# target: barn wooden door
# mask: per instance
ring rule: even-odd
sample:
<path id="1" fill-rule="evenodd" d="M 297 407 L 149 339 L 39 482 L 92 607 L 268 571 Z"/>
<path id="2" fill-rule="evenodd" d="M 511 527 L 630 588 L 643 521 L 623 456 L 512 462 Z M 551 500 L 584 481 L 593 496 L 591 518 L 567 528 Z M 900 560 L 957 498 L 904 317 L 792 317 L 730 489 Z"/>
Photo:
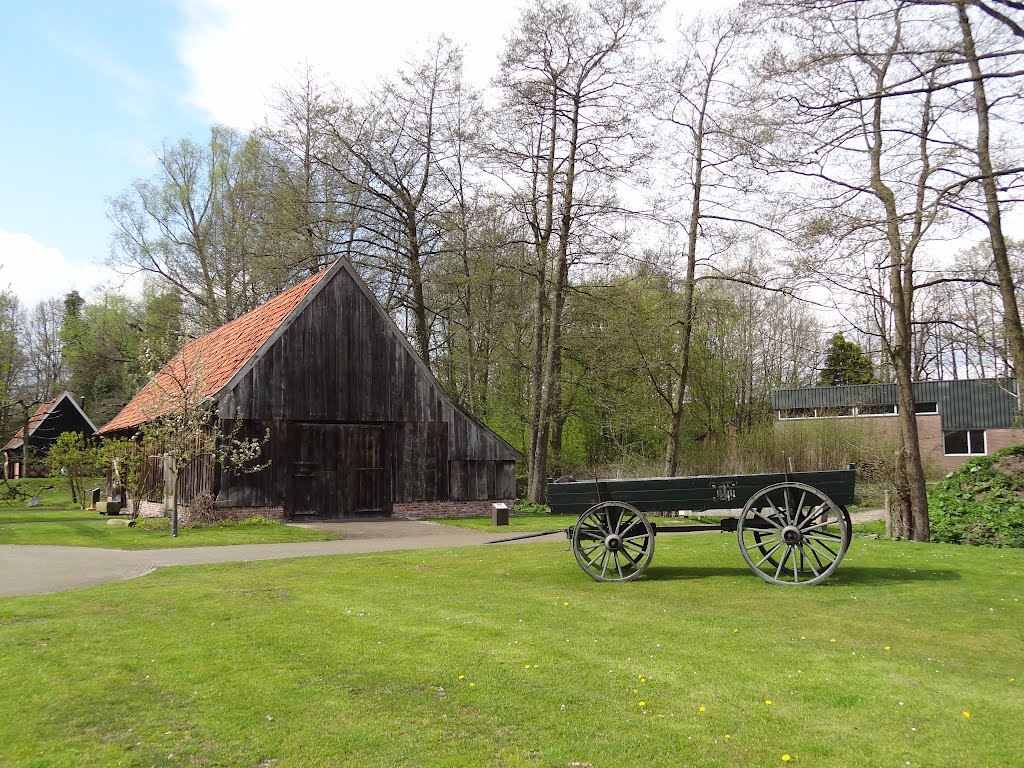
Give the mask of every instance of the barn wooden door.
<path id="1" fill-rule="evenodd" d="M 339 503 L 338 475 L 334 458 L 337 454 L 337 436 L 331 425 L 311 424 L 293 424 L 291 431 L 291 460 L 289 500 L 290 513 L 293 517 L 328 519 L 342 517 L 342 511 Z"/>
<path id="2" fill-rule="evenodd" d="M 298 423 L 291 427 L 290 514 L 298 518 L 337 519 L 368 516 L 388 516 L 392 509 L 390 432 L 384 427 L 375 425 Z"/>
<path id="3" fill-rule="evenodd" d="M 341 439 L 340 472 L 344 478 L 343 496 L 346 516 L 386 516 L 391 514 L 392 506 L 390 459 L 390 447 L 387 430 L 383 426 L 361 425 L 343 425 Z"/>

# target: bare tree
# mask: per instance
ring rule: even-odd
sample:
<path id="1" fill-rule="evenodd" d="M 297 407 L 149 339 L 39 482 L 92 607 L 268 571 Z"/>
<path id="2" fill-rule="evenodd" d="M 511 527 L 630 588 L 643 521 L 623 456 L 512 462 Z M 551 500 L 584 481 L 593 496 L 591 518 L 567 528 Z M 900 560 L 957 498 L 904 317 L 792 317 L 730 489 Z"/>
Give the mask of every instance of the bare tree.
<path id="1" fill-rule="evenodd" d="M 528 498 L 539 502 L 544 500 L 552 416 L 556 409 L 561 371 L 563 314 L 570 281 L 570 265 L 580 257 L 579 245 L 585 221 L 614 209 L 607 195 L 598 192 L 632 170 L 643 148 L 637 143 L 636 100 L 643 80 L 642 47 L 652 37 L 656 8 L 643 0 L 592 0 L 584 9 L 572 2 L 539 0 L 524 8 L 517 27 L 507 40 L 499 83 L 503 91 L 506 119 L 494 141 L 515 208 L 524 219 L 535 257 L 536 293 L 530 427 Z"/>
<path id="2" fill-rule="evenodd" d="M 781 87 L 772 91 L 780 121 L 775 124 L 776 167 L 802 183 L 790 200 L 801 202 L 809 242 L 833 244 L 832 260 L 816 269 L 839 292 L 854 284 L 857 271 L 870 279 L 860 282 L 861 291 L 873 294 L 890 326 L 878 326 L 896 380 L 902 445 L 897 462 L 897 532 L 910 539 L 929 539 L 927 503 L 912 389 L 915 301 L 922 250 L 932 230 L 943 223 L 950 201 L 962 190 L 957 149 L 946 133 L 955 109 L 955 96 L 939 85 L 951 58 L 943 39 L 932 39 L 935 13 L 928 9 L 884 1 L 822 4 L 816 8 L 800 2 L 785 23 L 794 52 L 777 51 L 768 61 L 768 72 Z M 884 294 L 870 277 L 885 274 Z M 842 265 L 857 265 L 853 273 Z"/>

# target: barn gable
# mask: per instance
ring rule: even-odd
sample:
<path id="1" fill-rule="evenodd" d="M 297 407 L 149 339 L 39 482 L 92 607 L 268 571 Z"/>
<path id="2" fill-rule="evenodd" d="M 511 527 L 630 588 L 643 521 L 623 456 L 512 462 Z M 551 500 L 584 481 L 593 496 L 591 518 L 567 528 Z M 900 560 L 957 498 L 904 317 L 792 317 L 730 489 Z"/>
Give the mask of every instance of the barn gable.
<path id="1" fill-rule="evenodd" d="M 214 397 L 225 430 L 237 428 L 247 436 L 271 435 L 263 453 L 270 465 L 258 473 L 233 475 L 208 465 L 189 476 L 180 492 L 184 501 L 200 489 L 213 492 L 219 506 L 280 509 L 287 518 L 330 518 L 404 513 L 410 509 L 445 514 L 445 504 L 514 498 L 516 450 L 451 399 L 348 261 L 342 261 L 240 318 L 187 345 L 160 375 L 173 381 L 175 363 L 203 373 L 204 393 Z M 101 433 L 117 432 L 146 421 L 146 388 Z"/>
<path id="2" fill-rule="evenodd" d="M 96 431 L 96 427 L 69 390 L 65 391 L 56 397 L 41 405 L 28 421 L 28 439 L 31 451 L 45 453 L 63 432 L 80 432 L 90 438 Z M 25 427 L 23 427 L 0 449 L 4 456 L 4 472 L 6 477 L 21 477 L 21 458 L 24 441 Z M 38 463 L 29 469 L 41 474 L 44 468 Z"/>

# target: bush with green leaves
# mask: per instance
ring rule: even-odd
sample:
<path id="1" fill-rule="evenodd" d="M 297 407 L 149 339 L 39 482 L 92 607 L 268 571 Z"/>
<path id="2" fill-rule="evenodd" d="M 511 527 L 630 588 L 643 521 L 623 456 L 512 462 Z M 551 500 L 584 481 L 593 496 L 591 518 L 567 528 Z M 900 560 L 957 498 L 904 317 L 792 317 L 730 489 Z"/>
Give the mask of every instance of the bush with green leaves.
<path id="1" fill-rule="evenodd" d="M 104 467 L 104 457 L 95 443 L 78 432 L 66 432 L 61 434 L 51 447 L 47 456 L 47 464 L 53 477 L 67 477 L 71 488 L 73 502 L 84 508 L 86 503 L 83 478 L 101 473 Z"/>
<path id="2" fill-rule="evenodd" d="M 929 496 L 929 510 L 932 541 L 989 546 L 1024 547 L 1024 445 L 1003 449 L 991 455 L 969 460 L 933 488 Z"/>

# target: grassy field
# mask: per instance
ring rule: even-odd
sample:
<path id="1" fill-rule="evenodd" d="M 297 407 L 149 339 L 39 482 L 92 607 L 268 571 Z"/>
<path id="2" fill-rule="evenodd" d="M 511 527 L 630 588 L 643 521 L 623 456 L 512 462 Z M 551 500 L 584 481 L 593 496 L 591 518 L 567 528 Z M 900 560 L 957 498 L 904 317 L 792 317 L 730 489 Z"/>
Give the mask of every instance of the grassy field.
<path id="1" fill-rule="evenodd" d="M 7 522 L 5 517 L 0 516 L 0 544 L 83 546 L 130 550 L 180 547 L 329 540 L 335 537 L 318 531 L 280 524 L 224 527 L 212 526 L 192 528 L 181 527 L 177 538 L 171 537 L 169 529 L 157 530 L 107 525 L 106 519 L 96 520 L 96 514 L 92 513 L 94 519 L 35 522 Z"/>
<path id="2" fill-rule="evenodd" d="M 108 518 L 93 511 L 77 509 L 71 502 L 68 487 L 51 478 L 23 480 L 19 487 L 39 497 L 42 503 L 29 508 L 22 502 L 0 503 L 0 544 L 84 546 L 131 550 L 214 545 L 249 544 L 328 540 L 336 537 L 324 533 L 292 526 L 280 525 L 180 528 L 178 538 L 171 538 L 169 528 L 157 530 L 107 525 Z"/>
<path id="3" fill-rule="evenodd" d="M 542 766 L 546 767 L 699 766 L 1019 766 L 1024 743 L 1024 552 L 856 539 L 836 576 L 820 587 L 797 589 L 768 586 L 743 568 L 732 536 L 659 538 L 654 562 L 645 579 L 625 584 L 597 584 L 583 576 L 562 543 L 529 544 L 165 569 L 137 580 L 57 595 L 0 600 L 0 761 L 6 766 Z"/>

